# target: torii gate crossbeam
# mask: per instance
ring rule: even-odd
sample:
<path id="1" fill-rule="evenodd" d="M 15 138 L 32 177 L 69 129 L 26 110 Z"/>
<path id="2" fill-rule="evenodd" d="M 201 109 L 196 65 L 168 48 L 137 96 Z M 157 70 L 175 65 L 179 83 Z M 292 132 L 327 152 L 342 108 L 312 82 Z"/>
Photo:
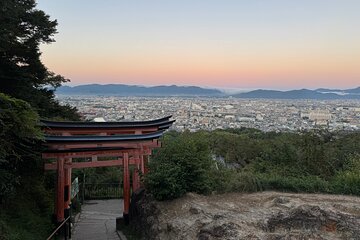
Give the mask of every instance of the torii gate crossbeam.
<path id="1" fill-rule="evenodd" d="M 123 175 L 124 207 L 123 216 L 126 223 L 128 222 L 128 218 L 130 203 L 130 165 L 136 166 L 133 173 L 133 191 L 136 191 L 140 186 L 140 181 L 139 172 L 146 173 L 145 167 L 148 156 L 151 155 L 152 149 L 162 146 L 158 140 L 163 135 L 164 131 L 170 127 L 175 120 L 170 120 L 171 116 L 163 118 L 149 121 L 125 122 L 64 122 L 42 121 L 41 126 L 46 135 L 44 145 L 45 149 L 42 154 L 42 159 L 54 159 L 57 161 L 50 163 L 45 163 L 45 170 L 57 170 L 57 179 L 55 213 L 58 222 L 64 221 L 64 211 L 69 208 L 71 187 L 71 169 L 75 169 L 93 167 L 122 166 L 123 170 Z M 92 158 L 91 162 L 73 162 L 72 158 Z M 114 157 L 116 160 L 97 161 L 97 157 Z"/>

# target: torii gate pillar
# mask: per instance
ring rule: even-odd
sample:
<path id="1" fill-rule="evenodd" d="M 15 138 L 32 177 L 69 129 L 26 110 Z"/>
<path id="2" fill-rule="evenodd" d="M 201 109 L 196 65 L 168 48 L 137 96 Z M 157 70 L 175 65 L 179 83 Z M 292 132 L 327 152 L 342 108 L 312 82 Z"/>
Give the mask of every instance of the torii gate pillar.
<path id="1" fill-rule="evenodd" d="M 45 134 L 45 141 L 43 145 L 47 148 L 42 154 L 43 159 L 50 159 L 57 158 L 56 162 L 50 163 L 45 163 L 45 170 L 57 170 L 56 198 L 55 203 L 55 213 L 57 222 L 63 222 L 66 214 L 63 212 L 69 208 L 71 193 L 71 169 L 91 167 L 119 166 L 123 165 L 124 174 L 123 185 L 123 195 L 124 201 L 123 218 L 127 224 L 129 221 L 130 195 L 130 172 L 129 165 L 135 165 L 133 175 L 133 192 L 140 188 L 140 174 L 147 174 L 146 164 L 153 148 L 162 147 L 158 140 L 163 135 L 164 131 L 172 125 L 175 120 L 170 120 L 171 115 L 160 119 L 146 121 L 124 122 L 103 122 L 99 123 L 79 122 L 61 122 L 42 120 L 40 124 Z M 91 156 L 119 157 L 119 160 L 110 160 L 86 162 L 72 162 L 73 158 Z M 133 157 L 130 159 L 129 154 Z"/>
<path id="2" fill-rule="evenodd" d="M 128 153 L 124 153 L 123 156 L 123 199 L 124 203 L 123 205 L 124 207 L 123 212 L 123 216 L 125 224 L 128 224 L 129 222 L 129 218 L 130 198 L 130 181 L 129 162 L 129 157 Z"/>
<path id="3" fill-rule="evenodd" d="M 56 198 L 56 210 L 55 208 L 56 214 L 57 222 L 62 222 L 64 219 L 64 202 L 65 204 L 64 194 L 65 178 L 64 180 L 65 175 L 64 166 L 65 159 L 62 157 L 61 157 L 57 159 L 57 179 Z"/>

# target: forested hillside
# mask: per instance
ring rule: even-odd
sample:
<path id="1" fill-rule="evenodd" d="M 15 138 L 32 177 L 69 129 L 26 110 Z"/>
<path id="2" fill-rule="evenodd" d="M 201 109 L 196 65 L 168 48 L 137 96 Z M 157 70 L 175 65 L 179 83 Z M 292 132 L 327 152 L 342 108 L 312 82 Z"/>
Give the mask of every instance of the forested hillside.
<path id="1" fill-rule="evenodd" d="M 169 132 L 163 140 L 163 148 L 158 150 L 151 161 L 149 173 L 145 179 L 148 188 L 158 200 L 173 199 L 181 196 L 187 192 L 194 192 L 204 194 L 230 192 L 249 192 L 265 190 L 275 190 L 297 192 L 316 192 L 337 194 L 360 195 L 360 132 L 340 132 L 332 133 L 325 131 L 318 131 L 295 133 L 278 133 L 272 132 L 266 133 L 253 129 L 230 129 L 209 132 L 201 131 L 194 133 L 187 132 L 183 133 Z"/>

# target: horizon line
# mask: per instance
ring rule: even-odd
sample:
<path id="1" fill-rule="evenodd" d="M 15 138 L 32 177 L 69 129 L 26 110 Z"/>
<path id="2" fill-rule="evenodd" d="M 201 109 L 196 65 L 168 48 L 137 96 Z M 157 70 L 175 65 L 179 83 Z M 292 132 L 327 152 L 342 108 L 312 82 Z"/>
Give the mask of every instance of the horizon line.
<path id="1" fill-rule="evenodd" d="M 170 87 L 170 86 L 183 87 L 198 87 L 206 89 L 212 89 L 224 91 L 240 91 L 267 90 L 282 91 L 301 90 L 305 89 L 310 90 L 325 89 L 334 90 L 343 90 L 359 88 L 360 86 L 360 85 L 351 87 L 346 87 L 342 88 L 338 87 L 324 87 L 326 86 L 313 88 L 312 87 L 308 88 L 307 87 L 291 88 L 279 88 L 257 87 L 225 87 L 197 85 L 189 85 L 183 84 L 185 85 L 171 84 L 161 84 L 153 85 L 137 84 L 115 83 L 86 83 L 82 84 L 65 84 L 61 86 L 71 87 L 75 87 L 87 85 L 98 85 L 102 86 L 109 85 L 124 85 L 129 86 L 144 87 L 146 88 L 163 86 Z"/>

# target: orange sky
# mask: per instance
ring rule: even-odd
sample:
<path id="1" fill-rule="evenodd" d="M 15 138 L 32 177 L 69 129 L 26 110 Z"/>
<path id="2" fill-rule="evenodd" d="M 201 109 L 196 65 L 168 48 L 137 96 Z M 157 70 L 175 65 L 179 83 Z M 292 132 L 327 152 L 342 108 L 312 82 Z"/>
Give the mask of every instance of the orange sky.
<path id="1" fill-rule="evenodd" d="M 277 0 L 271 3 L 258 0 L 250 1 L 230 1 L 225 4 L 220 1 L 209 1 L 204 5 L 190 1 L 181 1 L 177 3 L 167 3 L 163 1 L 155 1 L 151 3 L 145 1 L 121 3 L 114 1 L 107 5 L 94 1 L 81 1 L 74 3 L 69 0 L 62 2 L 41 0 L 38 6 L 59 22 L 59 33 L 55 37 L 57 42 L 50 45 L 42 46 L 43 60 L 50 70 L 72 79 L 71 86 L 86 83 L 116 83 L 150 85 L 168 84 L 244 88 L 276 88 L 280 89 L 330 87 L 348 88 L 360 86 L 360 1 L 301 1 L 297 3 Z"/>

